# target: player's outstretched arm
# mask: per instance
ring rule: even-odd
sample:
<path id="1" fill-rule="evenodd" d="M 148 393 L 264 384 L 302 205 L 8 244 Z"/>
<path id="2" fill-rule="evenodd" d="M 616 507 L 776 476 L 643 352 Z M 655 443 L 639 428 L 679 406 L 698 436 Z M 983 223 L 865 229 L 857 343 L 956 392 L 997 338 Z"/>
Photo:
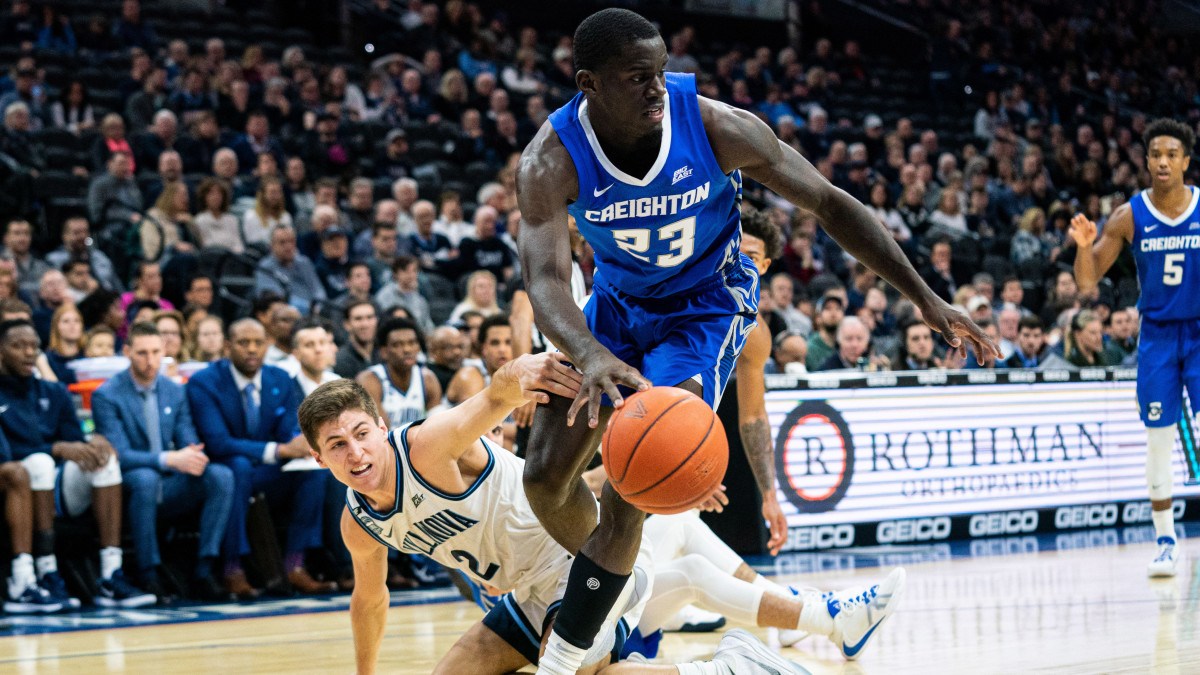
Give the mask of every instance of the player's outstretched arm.
<path id="1" fill-rule="evenodd" d="M 598 425 L 601 394 L 608 394 L 615 407 L 621 407 L 624 400 L 616 385 L 625 385 L 635 389 L 647 389 L 650 383 L 634 369 L 620 361 L 591 334 L 581 311 L 571 296 L 570 283 L 572 270 L 567 204 L 578 196 L 578 183 L 573 161 L 547 122 L 522 154 L 517 176 L 517 198 L 522 217 L 522 235 L 518 240 L 524 280 L 539 330 L 568 355 L 585 376 L 580 393 L 568 412 L 568 425 L 573 424 L 576 415 L 586 402 L 588 410 L 588 423 L 592 428 Z"/>
<path id="2" fill-rule="evenodd" d="M 778 554 L 787 537 L 787 523 L 777 499 L 775 487 L 775 463 L 774 450 L 765 402 L 765 381 L 764 368 L 770 353 L 771 343 L 769 330 L 761 320 L 748 337 L 744 348 L 737 361 L 737 387 L 739 414 L 739 431 L 744 450 L 762 498 L 762 514 L 770 529 L 768 548 L 772 555 Z"/>
<path id="3" fill-rule="evenodd" d="M 352 557 L 355 582 L 350 604 L 350 612 L 356 659 L 356 672 L 360 675 L 368 675 L 376 672 L 378 656 L 385 629 L 389 599 L 389 594 L 386 586 L 387 564 L 387 549 L 369 535 L 347 510 L 342 510 L 341 531 L 344 542 Z"/>
<path id="4" fill-rule="evenodd" d="M 925 322 L 942 334 L 950 345 L 965 351 L 964 339 L 972 343 L 981 361 L 988 352 L 999 355 L 999 350 L 983 332 L 964 315 L 936 296 L 919 276 L 888 231 L 861 203 L 829 182 L 797 151 L 779 140 L 768 126 L 752 114 L 709 99 L 701 98 L 701 109 L 709 139 L 722 169 L 728 172 L 738 169 L 794 204 L 815 214 L 831 237 L 846 251 L 865 264 L 902 293 L 920 309 Z"/>
<path id="5" fill-rule="evenodd" d="M 415 456 L 430 453 L 439 453 L 455 459 L 474 446 L 477 440 L 502 422 L 513 410 L 529 401 L 548 403 L 550 394 L 571 398 L 578 394 L 582 375 L 567 364 L 565 355 L 560 353 L 542 353 L 534 355 L 523 355 L 501 367 L 493 376 L 491 383 L 481 391 L 454 408 L 435 412 L 421 425 L 413 427 L 409 434 L 410 452 Z"/>
<path id="6" fill-rule="evenodd" d="M 1131 207 L 1126 203 L 1118 207 L 1107 222 L 1102 233 L 1097 237 L 1097 225 L 1081 213 L 1074 216 L 1071 222 L 1069 234 L 1078 247 L 1074 265 L 1075 278 L 1081 295 L 1088 296 L 1096 292 L 1099 280 L 1105 274 L 1115 261 L 1123 248 L 1133 241 L 1133 220 Z"/>

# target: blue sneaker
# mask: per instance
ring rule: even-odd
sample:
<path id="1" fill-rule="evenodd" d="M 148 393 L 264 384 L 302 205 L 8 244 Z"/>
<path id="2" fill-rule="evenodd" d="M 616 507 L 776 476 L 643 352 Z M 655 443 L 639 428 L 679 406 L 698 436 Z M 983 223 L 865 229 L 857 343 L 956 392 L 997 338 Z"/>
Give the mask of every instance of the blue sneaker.
<path id="1" fill-rule="evenodd" d="M 72 610 L 81 608 L 81 603 L 79 599 L 71 596 L 67 588 L 65 581 L 59 572 L 55 571 L 46 574 L 39 580 L 39 585 L 49 593 L 53 601 L 60 603 L 64 609 Z"/>
<path id="2" fill-rule="evenodd" d="M 906 574 L 903 568 L 897 568 L 881 583 L 862 590 L 858 589 L 834 593 L 825 603 L 833 620 L 834 628 L 830 638 L 848 660 L 857 659 L 878 627 L 894 610 L 898 604 L 904 590 Z"/>
<path id="3" fill-rule="evenodd" d="M 154 604 L 158 600 L 154 594 L 145 592 L 135 587 L 127 581 L 122 571 L 118 570 L 108 579 L 98 579 L 98 591 L 94 598 L 94 602 L 99 606 L 114 608 L 135 608 Z"/>
<path id="4" fill-rule="evenodd" d="M 10 578 L 8 598 L 4 604 L 4 611 L 11 614 L 36 614 L 57 612 L 63 608 L 62 602 L 56 601 L 46 589 L 41 587 L 37 582 L 28 585 L 18 593 L 14 592 L 13 583 Z"/>
<path id="5" fill-rule="evenodd" d="M 1167 536 L 1157 538 L 1158 549 L 1155 557 L 1148 566 L 1148 576 L 1153 578 L 1170 577 L 1175 576 L 1177 564 L 1182 552 L 1175 538 Z"/>

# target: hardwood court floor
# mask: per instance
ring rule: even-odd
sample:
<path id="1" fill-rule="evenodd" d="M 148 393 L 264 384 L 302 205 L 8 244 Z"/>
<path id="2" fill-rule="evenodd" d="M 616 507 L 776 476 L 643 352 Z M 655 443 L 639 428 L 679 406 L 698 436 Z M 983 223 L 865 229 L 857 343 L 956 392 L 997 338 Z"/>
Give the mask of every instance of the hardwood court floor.
<path id="1" fill-rule="evenodd" d="M 1200 673 L 1200 559 L 1185 558 L 1178 578 L 1151 582 L 1143 574 L 1152 549 L 1149 543 L 1119 544 L 1122 540 L 1144 541 L 1145 535 L 1120 537 L 1111 531 L 1059 535 L 1058 550 L 1039 552 L 1036 538 L 970 542 L 970 547 L 942 545 L 795 556 L 774 563 L 781 580 L 832 588 L 879 577 L 880 569 L 862 567 L 875 561 L 886 567 L 903 563 L 908 569 L 908 589 L 901 610 L 890 619 L 860 662 L 846 663 L 827 640 L 811 638 L 783 652 L 815 673 L 1154 673 L 1177 674 Z M 352 641 L 346 612 L 321 613 L 10 637 L 0 639 L 0 673 L 352 673 Z M 481 613 L 465 602 L 391 608 L 380 666 L 380 673 L 428 673 L 441 654 Z M 709 656 L 720 635 L 668 635 L 663 644 L 664 656 L 677 661 Z M 987 557 L 959 557 L 964 552 Z"/>

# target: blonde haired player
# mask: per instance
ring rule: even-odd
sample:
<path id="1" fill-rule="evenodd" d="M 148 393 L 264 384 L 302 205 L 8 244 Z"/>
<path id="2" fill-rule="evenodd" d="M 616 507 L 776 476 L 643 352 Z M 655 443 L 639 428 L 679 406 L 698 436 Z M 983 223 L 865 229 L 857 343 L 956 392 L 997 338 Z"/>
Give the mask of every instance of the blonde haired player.
<path id="1" fill-rule="evenodd" d="M 387 548 L 422 553 L 440 563 L 463 572 L 476 583 L 512 589 L 481 621 L 475 624 L 452 646 L 433 672 L 447 675 L 509 673 L 538 660 L 545 638 L 542 630 L 562 597 L 572 558 L 539 524 L 522 488 L 523 461 L 482 437 L 526 401 L 548 402 L 550 393 L 570 397 L 577 393 L 582 377 L 553 354 L 525 355 L 498 369 L 487 387 L 455 408 L 434 413 L 428 419 L 388 431 L 371 396 L 358 384 L 347 379 L 324 384 L 305 399 L 299 410 L 300 425 L 317 461 L 349 488 L 340 528 L 353 558 L 356 582 L 350 606 L 358 672 L 375 672 L 383 637 L 389 598 L 385 583 Z M 609 664 L 621 638 L 622 613 L 634 624 L 652 583 L 647 554 L 639 557 L 640 562 L 584 661 L 583 673 L 603 672 L 607 675 L 730 675 L 804 672 L 742 631 L 732 631 L 723 638 L 712 661 L 673 665 Z M 842 611 L 843 622 L 853 613 Z"/>

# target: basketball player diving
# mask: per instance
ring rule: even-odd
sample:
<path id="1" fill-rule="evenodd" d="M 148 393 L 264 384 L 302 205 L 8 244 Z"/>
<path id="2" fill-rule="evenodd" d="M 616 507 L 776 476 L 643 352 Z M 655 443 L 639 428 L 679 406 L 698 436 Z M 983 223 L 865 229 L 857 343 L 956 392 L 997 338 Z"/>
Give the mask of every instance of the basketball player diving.
<path id="1" fill-rule="evenodd" d="M 352 556 L 356 580 L 350 607 L 358 673 L 375 673 L 385 627 L 389 596 L 386 585 L 388 548 L 423 554 L 466 575 L 474 584 L 510 590 L 452 646 L 433 672 L 443 675 L 510 673 L 538 660 L 545 638 L 543 629 L 562 597 L 572 557 L 541 528 L 522 489 L 523 461 L 483 437 L 519 406 L 531 400 L 547 403 L 550 394 L 573 398 L 583 376 L 560 361 L 562 355 L 522 355 L 496 372 L 486 389 L 454 408 L 435 412 L 426 420 L 388 430 L 371 395 L 356 381 L 340 380 L 320 386 L 299 407 L 299 422 L 316 460 L 349 488 L 340 530 Z M 653 586 L 652 553 L 647 547 L 634 570 L 635 581 L 612 617 L 607 618 L 580 672 L 613 675 L 762 675 L 805 672 L 743 631 L 726 633 L 711 660 L 674 665 L 613 663 L 632 624 L 636 625 Z M 869 611 L 858 611 L 879 593 L 876 587 L 854 589 L 795 608 L 798 625 L 826 635 L 846 634 L 864 643 L 872 631 Z M 834 618 L 826 608 L 836 601 L 849 608 Z M 597 503 L 593 500 L 592 523 L 597 519 Z"/>
<path id="2" fill-rule="evenodd" d="M 1185 124 L 1165 118 L 1152 122 L 1143 133 L 1152 185 L 1112 212 L 1097 239 L 1097 225 L 1079 213 L 1072 219 L 1069 233 L 1079 248 L 1073 269 L 1081 295 L 1091 293 L 1125 247 L 1131 246 L 1140 285 L 1139 311 L 1142 318 L 1137 357 L 1137 404 L 1147 432 L 1146 474 L 1158 549 L 1148 568 L 1149 577 L 1174 577 L 1181 551 L 1176 539 L 1172 506 L 1172 457 L 1176 436 L 1175 428 L 1184 413 L 1182 391 L 1186 386 L 1194 414 L 1200 410 L 1200 276 L 1200 189 L 1185 185 L 1184 178 L 1195 142 L 1195 133 Z"/>
<path id="3" fill-rule="evenodd" d="M 743 174 L 818 216 L 836 242 L 910 299 L 930 326 L 961 351 L 969 341 L 980 359 L 1000 353 L 979 328 L 928 289 L 886 229 L 858 201 L 829 183 L 799 153 L 777 139 L 769 127 L 752 114 L 697 95 L 694 76 L 663 72 L 668 54 L 658 30 L 640 15 L 624 9 L 605 9 L 583 20 L 574 36 L 577 97 L 550 116 L 523 153 L 518 169 L 517 194 L 523 220 L 519 242 L 523 273 L 538 328 L 583 372 L 580 392 L 573 400 L 557 395 L 536 410 L 526 452 L 524 484 L 535 514 L 554 539 L 576 556 L 563 601 L 538 672 L 551 675 L 575 674 L 603 622 L 627 586 L 640 543 L 644 514 L 622 500 L 609 485 L 602 494 L 599 526 L 593 520 L 594 501 L 580 476 L 594 452 L 612 408 L 624 405 L 621 388 L 644 390 L 653 383 L 687 388 L 715 407 L 740 350 L 754 326 L 758 299 L 758 273 L 739 249 L 738 207 Z M 569 214 L 596 254 L 593 297 L 581 312 L 570 296 Z M 883 620 L 885 592 L 867 604 L 867 613 Z M 858 645 L 848 637 L 843 652 Z M 575 422 L 586 407 L 586 423 Z"/>

